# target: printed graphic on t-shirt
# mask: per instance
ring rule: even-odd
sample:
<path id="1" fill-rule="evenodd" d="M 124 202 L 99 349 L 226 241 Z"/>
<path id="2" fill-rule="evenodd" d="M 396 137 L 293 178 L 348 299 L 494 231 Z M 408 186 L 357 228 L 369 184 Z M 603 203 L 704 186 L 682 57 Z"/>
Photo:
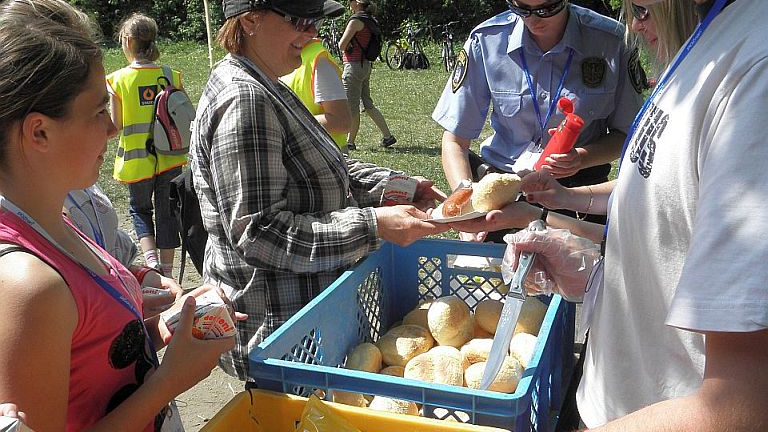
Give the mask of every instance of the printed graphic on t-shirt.
<path id="1" fill-rule="evenodd" d="M 157 85 L 152 85 L 150 86 L 139 86 L 139 103 L 141 106 L 150 105 L 154 105 L 154 100 L 158 92 Z"/>
<path id="2" fill-rule="evenodd" d="M 654 104 L 651 104 L 644 115 L 641 123 L 638 127 L 632 138 L 632 150 L 630 154 L 630 161 L 637 164 L 638 171 L 644 178 L 648 178 L 652 170 L 656 149 L 657 140 L 660 139 L 665 130 L 669 120 L 669 115 Z"/>
<path id="3" fill-rule="evenodd" d="M 146 340 L 143 324 L 138 320 L 134 320 L 126 324 L 123 330 L 112 342 L 110 346 L 108 359 L 111 367 L 115 369 L 123 369 L 134 365 L 134 375 L 136 382 L 122 386 L 111 398 L 107 406 L 107 413 L 112 411 L 135 392 L 144 381 L 146 375 L 153 367 L 153 360 L 149 345 Z M 160 432 L 168 407 L 165 407 L 156 417 L 154 423 L 154 430 Z"/>

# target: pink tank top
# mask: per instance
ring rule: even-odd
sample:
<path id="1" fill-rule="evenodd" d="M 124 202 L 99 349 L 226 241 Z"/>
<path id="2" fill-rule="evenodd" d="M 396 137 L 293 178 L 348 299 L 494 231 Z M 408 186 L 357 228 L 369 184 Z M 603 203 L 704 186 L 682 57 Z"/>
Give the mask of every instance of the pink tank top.
<path id="1" fill-rule="evenodd" d="M 367 47 L 371 36 L 370 29 L 365 25 L 364 28 L 356 33 L 350 43 L 348 50 L 343 53 L 343 61 L 348 63 L 355 62 L 359 62 L 363 59 L 362 48 L 360 47 Z"/>
<path id="2" fill-rule="evenodd" d="M 78 321 L 72 337 L 70 366 L 69 397 L 66 425 L 66 431 L 78 431 L 88 427 L 103 417 L 128 397 L 143 383 L 146 373 L 155 369 L 154 362 L 155 357 L 145 336 L 142 322 L 122 304 L 97 283 L 83 267 L 64 254 L 27 223 L 5 208 L 0 208 L 0 242 L 15 244 L 27 249 L 58 272 L 67 283 L 78 309 Z M 140 286 L 131 272 L 101 249 L 103 256 L 110 261 L 112 270 L 102 278 L 133 304 L 141 314 L 142 303 Z M 153 424 L 149 424 L 144 431 L 160 430 Z M 81 234 L 90 244 L 99 249 L 97 245 Z"/>

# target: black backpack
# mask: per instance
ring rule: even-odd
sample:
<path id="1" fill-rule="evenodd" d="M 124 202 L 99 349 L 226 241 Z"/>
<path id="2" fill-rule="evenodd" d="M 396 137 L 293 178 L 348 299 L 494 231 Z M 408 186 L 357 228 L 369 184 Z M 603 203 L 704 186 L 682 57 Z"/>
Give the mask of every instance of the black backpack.
<path id="1" fill-rule="evenodd" d="M 357 43 L 361 48 L 364 59 L 374 62 L 379 58 L 383 44 L 383 36 L 379 24 L 375 18 L 365 13 L 358 13 L 351 16 L 351 18 L 355 18 L 361 20 L 370 32 L 370 38 L 367 46 L 363 47 L 358 40 L 356 36 L 354 38 Z"/>
<path id="2" fill-rule="evenodd" d="M 191 170 L 187 169 L 180 175 L 171 180 L 170 190 L 171 212 L 176 218 L 179 226 L 182 248 L 181 252 L 180 273 L 177 281 L 182 282 L 186 261 L 187 252 L 198 273 L 202 276 L 205 250 L 208 235 L 203 225 L 199 201 L 193 185 Z"/>

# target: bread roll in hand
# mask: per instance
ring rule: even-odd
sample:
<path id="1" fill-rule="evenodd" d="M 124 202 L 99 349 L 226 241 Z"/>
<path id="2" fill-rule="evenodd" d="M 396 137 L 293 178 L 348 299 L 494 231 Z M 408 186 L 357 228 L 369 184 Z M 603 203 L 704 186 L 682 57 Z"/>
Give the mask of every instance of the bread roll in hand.
<path id="1" fill-rule="evenodd" d="M 521 189 L 521 178 L 515 174 L 509 174 L 489 173 L 482 178 L 479 182 L 473 185 L 473 191 L 471 195 L 471 204 L 475 211 L 487 212 L 493 210 L 498 210 L 515 201 Z"/>

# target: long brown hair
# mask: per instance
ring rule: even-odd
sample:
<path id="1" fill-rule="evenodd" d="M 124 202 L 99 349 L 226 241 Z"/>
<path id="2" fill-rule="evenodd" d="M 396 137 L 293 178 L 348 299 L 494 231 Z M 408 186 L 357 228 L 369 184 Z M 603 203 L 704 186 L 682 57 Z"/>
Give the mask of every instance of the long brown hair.
<path id="1" fill-rule="evenodd" d="M 88 79 L 92 65 L 102 61 L 102 51 L 92 38 L 87 17 L 62 0 L 8 0 L 0 6 L 0 96 L 0 165 L 4 165 L 10 130 L 31 112 L 38 112 L 53 118 L 67 117 L 70 104 L 83 89 L 83 84 Z"/>

